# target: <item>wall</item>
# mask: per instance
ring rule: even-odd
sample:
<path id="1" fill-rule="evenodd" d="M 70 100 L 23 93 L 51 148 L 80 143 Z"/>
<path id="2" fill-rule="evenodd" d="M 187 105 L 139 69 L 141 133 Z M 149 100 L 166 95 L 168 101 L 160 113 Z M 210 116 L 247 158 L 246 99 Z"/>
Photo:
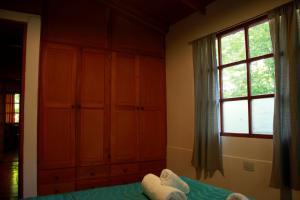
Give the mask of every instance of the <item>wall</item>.
<path id="1" fill-rule="evenodd" d="M 24 142 L 23 157 L 24 161 L 23 166 L 23 193 L 24 197 L 36 195 L 37 181 L 37 111 L 38 89 L 38 75 L 39 57 L 40 37 L 41 21 L 40 16 L 21 13 L 3 10 L 0 9 L 0 19 L 4 19 L 27 23 L 26 53 L 25 72 L 25 77 L 24 116 Z"/>
<path id="2" fill-rule="evenodd" d="M 195 172 L 191 165 L 192 150 L 193 146 L 194 122 L 194 96 L 192 56 L 192 47 L 188 42 L 206 35 L 234 25 L 254 17 L 282 4 L 288 2 L 288 0 L 254 0 L 250 1 L 244 0 L 217 0 L 207 8 L 207 14 L 203 15 L 196 13 L 184 19 L 171 27 L 166 39 L 166 62 L 167 84 L 167 115 L 168 137 L 167 160 L 167 166 L 179 174 L 195 178 Z M 225 173 L 225 178 L 218 173 L 211 179 L 205 180 L 205 182 L 226 188 L 252 196 L 258 199 L 279 199 L 279 191 L 268 187 L 270 177 L 272 160 L 272 139 L 258 139 L 227 137 L 222 137 L 223 141 L 223 153 Z M 250 172 L 243 170 L 243 161 L 249 161 L 255 165 L 255 172 Z"/>

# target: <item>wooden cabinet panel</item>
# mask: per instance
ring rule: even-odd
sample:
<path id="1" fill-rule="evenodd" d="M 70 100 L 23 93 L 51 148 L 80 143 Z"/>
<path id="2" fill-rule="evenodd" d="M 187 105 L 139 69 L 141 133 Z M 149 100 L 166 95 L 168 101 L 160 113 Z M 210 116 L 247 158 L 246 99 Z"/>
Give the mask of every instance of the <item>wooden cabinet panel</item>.
<path id="1" fill-rule="evenodd" d="M 136 110 L 120 110 L 118 111 L 114 111 L 110 114 L 112 114 L 111 141 L 111 161 L 113 162 L 136 161 L 138 157 L 138 116 Z"/>
<path id="2" fill-rule="evenodd" d="M 126 164 L 112 165 L 111 168 L 111 175 L 113 176 L 117 176 L 133 174 L 137 174 L 139 169 L 139 168 L 138 164 L 134 163 L 132 164 Z"/>
<path id="3" fill-rule="evenodd" d="M 67 167 L 75 167 L 75 112 L 74 108 L 75 102 L 75 89 L 76 73 L 78 58 L 78 49 L 71 46 L 49 43 L 44 43 L 41 71 L 41 81 L 42 95 L 40 107 L 41 111 L 40 125 L 39 150 L 39 165 L 41 169 L 47 169 Z"/>
<path id="4" fill-rule="evenodd" d="M 76 183 L 76 189 L 79 190 L 83 190 L 87 189 L 96 188 L 100 187 L 107 186 L 111 183 L 110 182 L 108 178 L 103 178 L 101 179 L 97 179 L 85 180 L 81 180 Z"/>
<path id="5" fill-rule="evenodd" d="M 140 160 L 155 160 L 164 159 L 166 154 L 165 152 L 166 147 L 165 124 L 165 113 L 164 109 L 165 93 L 164 61 L 158 58 L 141 56 L 139 57 L 140 71 L 140 100 L 142 108 L 140 114 Z"/>
<path id="6" fill-rule="evenodd" d="M 91 0 L 87 2 L 86 0 L 78 0 L 74 1 L 70 0 L 51 0 L 44 4 L 43 29 L 43 33 L 42 38 L 47 40 L 75 44 L 92 46 L 101 47 L 107 47 L 108 31 L 108 8 L 96 0 Z"/>
<path id="7" fill-rule="evenodd" d="M 121 14 L 113 12 L 112 17 L 112 47 L 116 49 L 128 50 L 133 49 L 144 52 L 155 54 L 160 56 L 164 56 L 164 35 L 142 24 L 135 20 Z"/>
<path id="8" fill-rule="evenodd" d="M 38 194 L 41 195 L 57 194 L 62 193 L 71 192 L 75 190 L 75 183 L 73 182 L 69 182 L 67 183 L 52 184 L 44 185 L 40 185 L 38 188 Z"/>
<path id="9" fill-rule="evenodd" d="M 164 130 L 164 120 L 163 116 L 162 111 L 158 110 L 149 110 L 145 109 L 145 110 L 141 112 L 140 133 L 140 143 L 139 147 L 140 151 L 140 160 L 156 160 L 165 158 L 165 151 L 166 143 Z"/>
<path id="10" fill-rule="evenodd" d="M 50 108 L 45 108 L 43 111 L 43 116 L 42 133 L 40 137 L 39 146 L 39 164 L 41 169 L 47 169 L 69 167 L 75 167 L 75 135 L 74 112 L 72 109 Z"/>
<path id="11" fill-rule="evenodd" d="M 137 63 L 135 57 L 130 55 L 124 54 L 114 53 L 112 63 L 112 83 L 111 126 L 111 161 L 114 162 L 133 161 L 137 160 L 138 154 L 138 116 L 137 112 L 138 96 L 137 94 L 138 90 L 137 85 L 138 81 L 137 77 L 138 73 Z"/>
<path id="12" fill-rule="evenodd" d="M 141 106 L 147 108 L 158 109 L 162 109 L 164 104 L 165 98 L 165 85 L 164 60 L 158 58 L 152 57 L 139 56 L 140 76 L 140 98 Z"/>
<path id="13" fill-rule="evenodd" d="M 81 107 L 102 108 L 104 107 L 105 97 L 105 87 L 106 69 L 108 66 L 108 57 L 107 53 L 99 51 L 93 50 L 84 50 L 82 56 L 82 64 L 80 74 L 80 101 Z"/>
<path id="14" fill-rule="evenodd" d="M 41 68 L 41 88 L 39 134 L 39 194 L 49 194 L 72 191 L 76 188 L 83 189 L 111 184 L 121 184 L 139 181 L 147 173 L 159 174 L 161 169 L 165 166 L 166 147 L 165 122 L 165 84 L 164 61 L 159 58 L 147 56 L 139 56 L 126 53 L 112 53 L 112 60 L 109 52 L 98 50 L 86 49 L 80 50 L 72 46 L 49 43 L 45 43 L 43 50 L 43 58 Z"/>
<path id="15" fill-rule="evenodd" d="M 80 111 L 80 128 L 79 147 L 80 165 L 82 166 L 92 164 L 101 164 L 107 162 L 108 158 L 108 151 L 106 143 L 107 143 L 107 139 L 104 132 L 104 111 L 100 109 L 83 109 L 83 107 Z"/>
<path id="16" fill-rule="evenodd" d="M 126 54 L 117 53 L 113 53 L 112 64 L 112 102 L 113 106 L 137 106 L 138 102 L 138 97 L 137 95 L 138 91 L 138 87 L 137 83 L 138 79 L 138 67 L 136 57 L 132 55 Z"/>
<path id="17" fill-rule="evenodd" d="M 66 168 L 66 169 L 48 170 L 40 170 L 39 173 L 39 179 L 38 183 L 41 184 L 52 184 L 65 182 L 69 182 L 74 181 L 75 177 L 75 169 L 73 168 Z"/>
<path id="18" fill-rule="evenodd" d="M 109 176 L 110 168 L 108 165 L 101 165 L 99 166 L 95 166 L 79 167 L 77 173 L 79 179 L 89 179 L 94 178 L 92 179 L 105 177 Z"/>
<path id="19" fill-rule="evenodd" d="M 75 87 L 76 73 L 78 58 L 78 50 L 72 46 L 62 45 L 50 43 L 44 43 L 42 62 L 42 68 L 41 66 L 42 76 L 41 80 L 42 82 L 42 98 L 44 106 L 59 107 L 71 107 L 75 102 Z"/>
<path id="20" fill-rule="evenodd" d="M 107 74 L 109 65 L 107 53 L 101 51 L 91 50 L 84 50 L 82 54 L 82 65 L 80 69 L 80 119 L 79 144 L 79 161 L 81 166 L 93 164 L 102 164 L 108 161 L 109 151 L 109 139 L 107 131 L 108 127 L 107 122 L 107 116 L 108 106 L 104 106 L 106 105 L 107 98 L 105 98 L 107 92 L 108 84 L 107 80 L 108 78 Z"/>

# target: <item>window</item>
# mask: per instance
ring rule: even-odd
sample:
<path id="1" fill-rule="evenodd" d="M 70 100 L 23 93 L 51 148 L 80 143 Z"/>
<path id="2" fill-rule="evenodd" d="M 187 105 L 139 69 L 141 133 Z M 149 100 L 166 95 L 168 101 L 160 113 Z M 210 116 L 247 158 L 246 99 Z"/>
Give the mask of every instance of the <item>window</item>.
<path id="1" fill-rule="evenodd" d="M 20 94 L 6 94 L 5 99 L 5 121 L 8 125 L 9 124 L 19 123 L 20 103 Z"/>
<path id="2" fill-rule="evenodd" d="M 220 104 L 221 134 L 224 135 L 254 137 L 272 137 L 273 133 L 273 125 L 275 77 L 273 52 L 269 27 L 269 23 L 265 17 L 246 23 L 222 33 L 218 34 L 216 43 L 218 54 L 218 61 L 220 92 Z"/>

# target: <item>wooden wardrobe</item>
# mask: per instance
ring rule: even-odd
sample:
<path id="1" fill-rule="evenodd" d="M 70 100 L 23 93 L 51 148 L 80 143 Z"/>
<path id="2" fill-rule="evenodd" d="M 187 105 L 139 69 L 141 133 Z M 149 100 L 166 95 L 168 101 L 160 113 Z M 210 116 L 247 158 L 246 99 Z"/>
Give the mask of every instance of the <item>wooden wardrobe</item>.
<path id="1" fill-rule="evenodd" d="M 82 19 L 75 25 L 66 23 L 64 28 L 58 21 L 58 10 L 50 10 L 56 6 L 53 0 L 47 8 L 43 29 L 39 87 L 38 140 L 38 195 L 59 193 L 109 185 L 121 184 L 140 181 L 145 174 L 149 172 L 159 174 L 166 164 L 166 126 L 165 85 L 165 62 L 163 54 L 164 46 L 164 36 L 141 24 L 116 12 L 111 12 L 107 15 L 109 8 L 99 6 L 105 11 L 100 15 L 93 5 L 77 4 L 81 9 L 76 11 L 88 10 L 94 18 L 92 22 Z M 87 28 L 81 34 L 80 26 Z M 76 33 L 72 32 L 76 27 L 80 28 Z"/>

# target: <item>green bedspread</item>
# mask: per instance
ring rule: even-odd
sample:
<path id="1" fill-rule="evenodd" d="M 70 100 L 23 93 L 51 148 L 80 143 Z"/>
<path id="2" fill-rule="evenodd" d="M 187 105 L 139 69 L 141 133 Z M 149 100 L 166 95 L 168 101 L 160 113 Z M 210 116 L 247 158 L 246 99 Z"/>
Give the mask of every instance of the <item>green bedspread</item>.
<path id="1" fill-rule="evenodd" d="M 148 200 L 148 198 L 143 194 L 142 189 L 140 183 L 132 183 L 132 184 L 112 186 L 108 187 L 104 187 L 75 192 L 68 193 L 56 195 L 52 195 L 40 197 L 27 198 L 26 200 Z M 186 182 L 187 182 L 190 187 L 191 192 L 188 195 L 188 200 L 224 200 L 232 192 L 227 190 L 209 185 L 190 179 L 186 177 L 180 177 Z"/>

